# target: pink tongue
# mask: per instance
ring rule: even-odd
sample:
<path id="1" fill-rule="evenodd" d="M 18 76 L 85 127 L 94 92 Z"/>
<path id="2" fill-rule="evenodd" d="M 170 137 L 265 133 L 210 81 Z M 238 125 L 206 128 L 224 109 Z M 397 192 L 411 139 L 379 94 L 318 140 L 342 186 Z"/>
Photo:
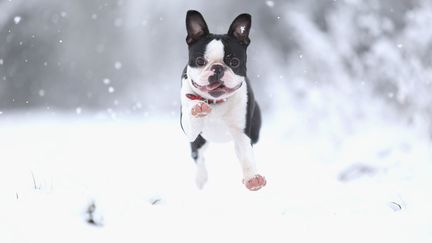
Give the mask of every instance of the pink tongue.
<path id="1" fill-rule="evenodd" d="M 207 89 L 210 90 L 214 90 L 221 86 L 223 84 L 219 82 L 215 83 L 214 83 L 207 86 Z"/>

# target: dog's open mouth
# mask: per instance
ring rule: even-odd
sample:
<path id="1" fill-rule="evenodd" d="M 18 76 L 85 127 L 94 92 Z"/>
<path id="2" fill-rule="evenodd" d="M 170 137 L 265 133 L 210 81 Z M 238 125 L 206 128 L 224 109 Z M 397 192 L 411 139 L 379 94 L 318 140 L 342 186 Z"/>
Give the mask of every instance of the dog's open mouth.
<path id="1" fill-rule="evenodd" d="M 218 89 L 222 89 L 226 86 L 221 82 L 215 82 L 217 83 L 213 83 L 206 86 L 207 90 L 212 91 Z"/>
<path id="2" fill-rule="evenodd" d="M 223 82 L 217 82 L 204 86 L 199 85 L 192 80 L 192 83 L 194 87 L 199 89 L 204 92 L 207 92 L 212 96 L 216 98 L 226 93 L 231 93 L 238 89 L 242 86 L 242 83 L 241 83 L 236 86 L 232 88 L 225 86 Z"/>

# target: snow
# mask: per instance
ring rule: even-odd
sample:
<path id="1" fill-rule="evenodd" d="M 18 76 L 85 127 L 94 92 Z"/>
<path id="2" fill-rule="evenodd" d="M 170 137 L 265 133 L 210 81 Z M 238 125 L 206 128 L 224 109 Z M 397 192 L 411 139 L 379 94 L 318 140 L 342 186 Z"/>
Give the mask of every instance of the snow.
<path id="1" fill-rule="evenodd" d="M 272 1 L 268 0 L 267 2 L 266 0 L 266 5 L 271 8 L 274 7 L 275 3 L 274 5 L 274 1 Z"/>
<path id="2" fill-rule="evenodd" d="M 44 89 L 40 89 L 38 92 L 38 93 L 40 97 L 44 97 L 46 92 L 45 91 Z"/>
<path id="3" fill-rule="evenodd" d="M 122 63 L 118 61 L 114 63 L 114 66 L 116 70 L 120 70 L 122 67 Z"/>
<path id="4" fill-rule="evenodd" d="M 190 157 L 189 147 L 176 119 L 163 117 L 157 118 L 130 117 L 126 119 L 106 120 L 91 116 L 80 116 L 80 120 L 66 115 L 59 115 L 53 118 L 46 115 L 8 115 L 0 120 L 0 145 L 1 149 L 0 180 L 1 221 L 0 242 L 227 242 L 428 242 L 432 241 L 431 184 L 432 180 L 431 143 L 420 129 L 398 123 L 368 119 L 352 124 L 355 128 L 346 133 L 340 126 L 334 129 L 331 118 L 322 118 L 327 131 L 313 130 L 300 117 L 287 119 L 276 113 L 267 115 L 260 142 L 255 148 L 259 169 L 269 182 L 262 191 L 250 192 L 242 186 L 240 169 L 231 144 L 215 144 L 209 147 L 207 158 L 210 183 L 201 191 L 195 188 L 194 181 L 194 165 Z"/>
<path id="5" fill-rule="evenodd" d="M 21 22 L 22 18 L 19 16 L 15 16 L 14 19 L 13 18 L 15 24 L 19 24 Z"/>
<path id="6" fill-rule="evenodd" d="M 82 113 L 82 108 L 81 107 L 77 107 L 75 110 L 76 114 L 79 115 Z"/>
<path id="7" fill-rule="evenodd" d="M 196 8 L 196 2 L 173 1 L 168 5 L 163 1 L 118 1 L 119 8 L 109 4 L 58 4 L 40 3 L 42 7 L 34 8 L 32 1 L 17 1 L 13 4 L 1 3 L 0 28 L 6 33 L 0 61 L 1 82 L 0 95 L 6 101 L 0 104 L 0 243 L 29 242 L 372 242 L 432 242 L 432 200 L 431 95 L 432 72 L 430 61 L 432 6 L 429 0 L 403 1 L 365 1 L 351 0 L 312 4 L 308 1 L 266 1 L 246 9 L 255 19 L 253 42 L 249 50 L 248 70 L 264 115 L 261 139 L 255 149 L 259 169 L 268 181 L 267 187 L 257 192 L 248 192 L 241 182 L 241 172 L 231 143 L 210 146 L 207 155 L 209 182 L 203 191 L 196 188 L 194 175 L 195 169 L 186 139 L 180 129 L 178 118 L 178 77 L 185 60 L 184 28 L 166 28 L 167 23 L 182 23 L 186 10 Z M 231 5 L 226 1 L 199 5 L 212 31 L 223 32 L 236 13 L 218 8 Z M 48 43 L 60 45 L 64 42 L 79 49 L 61 48 L 55 52 L 50 52 Z M 145 56 L 156 56 L 167 65 L 153 62 Z M 153 27 L 146 32 L 135 28 L 149 25 Z M 39 72 L 34 59 L 46 66 Z M 164 9 L 163 17 L 160 11 L 141 11 L 145 9 Z M 82 41 L 83 33 L 87 33 L 88 41 Z M 165 47 L 164 52 L 151 44 Z M 37 20 L 27 24 L 26 18 Z M 95 51 L 99 55 L 84 55 Z"/>

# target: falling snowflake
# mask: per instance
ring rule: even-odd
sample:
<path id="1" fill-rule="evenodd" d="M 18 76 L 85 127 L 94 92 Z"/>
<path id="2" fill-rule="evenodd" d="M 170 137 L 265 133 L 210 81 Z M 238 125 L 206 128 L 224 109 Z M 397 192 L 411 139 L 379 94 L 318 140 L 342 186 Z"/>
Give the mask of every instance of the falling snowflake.
<path id="1" fill-rule="evenodd" d="M 108 86 L 108 92 L 110 93 L 114 93 L 115 90 L 114 87 L 110 86 L 109 88 Z"/>
<path id="2" fill-rule="evenodd" d="M 41 89 L 38 91 L 38 93 L 40 97 L 44 97 L 45 95 L 45 90 Z"/>
<path id="3" fill-rule="evenodd" d="M 271 8 L 274 7 L 275 3 L 274 5 L 274 2 L 269 0 L 270 1 L 266 1 L 266 5 Z"/>
<path id="4" fill-rule="evenodd" d="M 77 107 L 76 110 L 76 114 L 80 115 L 82 112 L 82 108 L 81 107 Z"/>
<path id="5" fill-rule="evenodd" d="M 22 18 L 19 16 L 15 16 L 14 18 L 14 22 L 15 24 L 19 24 L 21 22 Z"/>
<path id="6" fill-rule="evenodd" d="M 3 65 L 4 64 L 4 60 L 2 59 L 0 59 L 0 65 Z"/>
<path id="7" fill-rule="evenodd" d="M 115 69 L 120 70 L 122 67 L 122 63 L 118 61 L 117 62 L 116 61 L 114 65 Z"/>
<path id="8" fill-rule="evenodd" d="M 111 83 L 111 80 L 107 78 L 105 78 L 104 80 L 103 78 L 103 82 L 106 86 L 107 85 Z"/>

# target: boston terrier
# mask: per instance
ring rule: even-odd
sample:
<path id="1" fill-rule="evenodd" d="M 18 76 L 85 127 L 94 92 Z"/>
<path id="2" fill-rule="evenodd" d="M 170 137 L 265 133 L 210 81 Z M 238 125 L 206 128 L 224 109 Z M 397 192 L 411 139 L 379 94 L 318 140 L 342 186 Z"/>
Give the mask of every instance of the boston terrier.
<path id="1" fill-rule="evenodd" d="M 259 107 L 256 101 L 248 78 L 246 74 L 247 48 L 250 42 L 249 35 L 251 24 L 251 16 L 247 14 L 241 14 L 233 21 L 226 34 L 211 34 L 203 17 L 198 11 L 191 10 L 187 12 L 186 21 L 187 36 L 186 40 L 189 51 L 189 60 L 182 74 L 181 95 L 181 126 L 191 144 L 192 157 L 197 165 L 196 183 L 200 189 L 205 185 L 208 176 L 203 153 L 209 142 L 221 142 L 234 141 L 236 154 L 241 165 L 243 173 L 243 182 L 247 189 L 254 191 L 259 190 L 267 184 L 265 178 L 257 173 L 252 147 L 258 141 L 261 124 L 261 115 Z"/>

